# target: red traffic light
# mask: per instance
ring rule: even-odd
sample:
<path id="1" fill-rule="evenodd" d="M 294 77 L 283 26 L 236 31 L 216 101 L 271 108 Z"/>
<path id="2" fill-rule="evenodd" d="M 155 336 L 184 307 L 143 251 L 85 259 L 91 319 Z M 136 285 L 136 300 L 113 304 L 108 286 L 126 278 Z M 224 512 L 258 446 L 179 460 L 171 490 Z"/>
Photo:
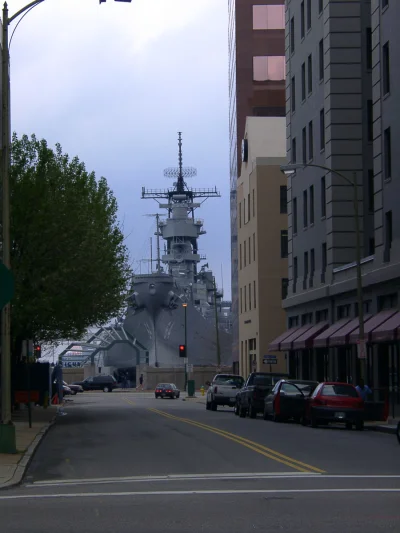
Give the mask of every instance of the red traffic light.
<path id="1" fill-rule="evenodd" d="M 182 344 L 180 345 L 179 346 L 179 356 L 182 357 L 186 357 L 186 345 Z"/>
<path id="2" fill-rule="evenodd" d="M 41 346 L 39 345 L 34 345 L 34 357 L 39 359 L 41 356 Z"/>

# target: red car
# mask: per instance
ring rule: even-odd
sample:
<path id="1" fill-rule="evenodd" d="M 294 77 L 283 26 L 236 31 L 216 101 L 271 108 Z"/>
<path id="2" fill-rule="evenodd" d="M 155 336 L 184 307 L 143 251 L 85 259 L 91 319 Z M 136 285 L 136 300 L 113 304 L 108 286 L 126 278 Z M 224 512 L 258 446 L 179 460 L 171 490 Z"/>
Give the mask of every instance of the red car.
<path id="1" fill-rule="evenodd" d="M 309 399 L 307 400 L 305 421 L 311 423 L 311 427 L 316 427 L 320 424 L 327 424 L 331 422 L 338 423 L 345 423 L 347 429 L 351 429 L 354 423 L 357 430 L 362 430 L 364 426 L 364 402 L 353 385 L 347 383 L 333 382 L 325 382 L 318 385 Z"/>

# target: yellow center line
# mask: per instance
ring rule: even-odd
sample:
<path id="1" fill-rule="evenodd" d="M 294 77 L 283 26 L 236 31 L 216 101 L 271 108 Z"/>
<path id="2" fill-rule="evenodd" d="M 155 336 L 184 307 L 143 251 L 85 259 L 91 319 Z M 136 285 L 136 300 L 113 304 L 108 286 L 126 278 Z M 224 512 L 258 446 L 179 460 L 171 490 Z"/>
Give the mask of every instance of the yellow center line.
<path id="1" fill-rule="evenodd" d="M 168 418 L 186 423 L 214 433 L 244 446 L 269 458 L 302 472 L 308 472 L 325 473 L 325 471 L 292 458 L 269 448 L 258 443 L 223 430 L 195 421 L 175 416 L 160 410 L 152 408 L 148 408 L 148 410 Z"/>

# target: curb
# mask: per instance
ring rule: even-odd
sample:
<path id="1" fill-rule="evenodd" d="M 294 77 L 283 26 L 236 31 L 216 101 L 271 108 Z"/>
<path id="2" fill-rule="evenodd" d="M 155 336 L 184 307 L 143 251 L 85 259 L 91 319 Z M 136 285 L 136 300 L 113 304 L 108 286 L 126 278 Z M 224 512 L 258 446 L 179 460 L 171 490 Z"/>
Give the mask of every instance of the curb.
<path id="1" fill-rule="evenodd" d="M 386 426 L 382 425 L 380 426 L 376 426 L 368 427 L 368 429 L 373 431 L 396 435 L 396 427 L 394 426 Z"/>
<path id="2" fill-rule="evenodd" d="M 30 464 L 35 452 L 41 441 L 50 429 L 54 424 L 56 420 L 56 415 L 37 435 L 26 451 L 17 465 L 13 475 L 11 479 L 5 483 L 0 486 L 0 490 L 10 488 L 19 485 L 22 481 L 25 473 Z"/>

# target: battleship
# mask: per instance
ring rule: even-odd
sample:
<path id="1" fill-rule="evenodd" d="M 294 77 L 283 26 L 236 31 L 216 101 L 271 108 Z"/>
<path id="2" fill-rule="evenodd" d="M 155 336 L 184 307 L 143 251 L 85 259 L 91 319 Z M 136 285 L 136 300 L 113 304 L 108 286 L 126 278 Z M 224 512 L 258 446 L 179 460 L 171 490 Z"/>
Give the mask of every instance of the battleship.
<path id="1" fill-rule="evenodd" d="M 155 367 L 182 367 L 182 360 L 179 356 L 179 345 L 186 343 L 188 363 L 198 366 L 231 366 L 231 303 L 223 300 L 223 291 L 217 289 L 213 273 L 208 267 L 208 263 L 199 264 L 207 258 L 199 253 L 198 238 L 205 233 L 202 220 L 195 217 L 195 212 L 206 199 L 221 197 L 217 188 L 200 189 L 188 187 L 185 179 L 196 176 L 197 172 L 193 167 L 183 167 L 182 134 L 178 132 L 178 167 L 165 169 L 163 176 L 176 179 L 172 187 L 164 189 L 142 189 L 142 199 L 154 199 L 166 215 L 154 215 L 156 219 L 157 255 L 155 272 L 133 275 L 131 292 L 127 300 L 127 310 L 123 322 L 123 328 L 138 347 L 145 351 L 147 365 Z M 115 358 L 117 353 L 110 352 L 106 366 L 121 367 L 128 366 L 123 353 L 119 352 L 118 362 Z M 160 239 L 164 240 L 164 251 L 160 252 Z"/>

